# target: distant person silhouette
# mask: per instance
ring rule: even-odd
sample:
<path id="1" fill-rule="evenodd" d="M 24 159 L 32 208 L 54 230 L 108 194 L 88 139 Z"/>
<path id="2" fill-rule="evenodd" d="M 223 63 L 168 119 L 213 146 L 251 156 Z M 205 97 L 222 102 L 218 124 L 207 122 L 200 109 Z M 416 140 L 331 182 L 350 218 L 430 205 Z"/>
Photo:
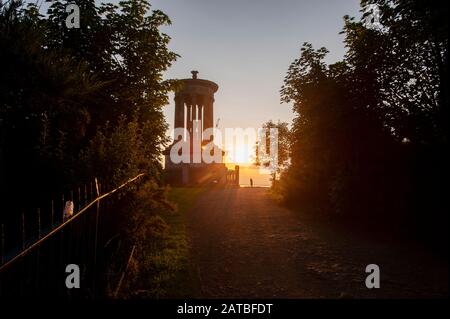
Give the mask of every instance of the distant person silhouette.
<path id="1" fill-rule="evenodd" d="M 250 186 L 253 187 L 253 180 L 254 179 L 250 178 Z"/>

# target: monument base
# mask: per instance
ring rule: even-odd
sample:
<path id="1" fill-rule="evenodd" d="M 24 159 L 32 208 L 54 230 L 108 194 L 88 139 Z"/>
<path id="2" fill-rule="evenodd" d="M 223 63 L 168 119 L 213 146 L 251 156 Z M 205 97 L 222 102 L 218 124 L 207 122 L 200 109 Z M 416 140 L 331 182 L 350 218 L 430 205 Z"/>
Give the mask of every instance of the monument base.
<path id="1" fill-rule="evenodd" d="M 198 185 L 219 184 L 223 184 L 227 183 L 227 176 L 228 170 L 225 164 L 221 163 L 214 163 L 210 164 L 202 163 L 195 164 L 189 163 L 182 163 L 180 164 L 172 164 L 164 169 L 164 177 L 166 184 L 175 185 Z"/>

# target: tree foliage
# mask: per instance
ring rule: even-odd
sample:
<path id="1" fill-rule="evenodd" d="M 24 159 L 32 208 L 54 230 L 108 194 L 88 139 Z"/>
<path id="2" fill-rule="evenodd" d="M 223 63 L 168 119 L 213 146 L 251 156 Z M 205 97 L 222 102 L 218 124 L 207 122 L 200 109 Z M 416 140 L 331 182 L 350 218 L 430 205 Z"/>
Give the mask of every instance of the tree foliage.
<path id="1" fill-rule="evenodd" d="M 95 176 L 103 179 L 107 186 L 116 185 L 140 172 L 148 172 L 155 181 L 159 181 L 161 168 L 160 161 L 161 151 L 167 141 L 165 134 L 167 126 L 162 111 L 163 106 L 168 103 L 168 92 L 175 82 L 162 79 L 163 73 L 178 56 L 167 48 L 170 38 L 159 30 L 162 25 L 170 24 L 169 18 L 159 10 L 152 11 L 148 1 L 142 0 L 96 5 L 94 0 L 52 1 L 46 15 L 41 15 L 35 4 L 26 6 L 16 0 L 0 7 L 0 59 L 1 63 L 0 88 L 0 122 L 1 140 L 0 167 L 2 194 L 11 199 L 18 194 L 29 194 L 34 198 L 48 198 L 49 194 L 76 186 Z M 81 18 L 80 28 L 67 29 L 65 22 L 67 15 L 65 8 L 70 2 L 80 6 Z"/>
<path id="2" fill-rule="evenodd" d="M 288 165 L 289 161 L 290 137 L 290 131 L 288 123 L 279 121 L 275 122 L 269 120 L 261 126 L 265 133 L 261 135 L 255 146 L 255 157 L 254 164 L 269 169 L 272 175 L 272 183 L 275 184 L 278 174 Z M 265 145 L 259 145 L 262 141 Z"/>
<path id="3" fill-rule="evenodd" d="M 328 65 L 324 61 L 328 52 L 325 48 L 315 49 L 308 43 L 303 44 L 300 57 L 290 65 L 281 92 L 281 101 L 292 104 L 296 116 L 293 122 L 290 146 L 291 164 L 283 173 L 278 190 L 288 202 L 328 212 L 357 216 L 386 216 L 412 219 L 425 213 L 433 215 L 427 221 L 433 220 L 434 227 L 447 218 L 447 214 L 442 212 L 442 207 L 446 207 L 444 191 L 448 167 L 445 151 L 448 143 L 448 41 L 447 36 L 448 20 L 442 16 L 448 11 L 441 0 L 437 2 L 399 0 L 361 1 L 362 11 L 368 13 L 374 4 L 379 11 L 380 18 L 377 24 L 368 24 L 364 18 L 359 21 L 349 17 L 344 17 L 344 33 L 347 52 L 342 61 Z"/>

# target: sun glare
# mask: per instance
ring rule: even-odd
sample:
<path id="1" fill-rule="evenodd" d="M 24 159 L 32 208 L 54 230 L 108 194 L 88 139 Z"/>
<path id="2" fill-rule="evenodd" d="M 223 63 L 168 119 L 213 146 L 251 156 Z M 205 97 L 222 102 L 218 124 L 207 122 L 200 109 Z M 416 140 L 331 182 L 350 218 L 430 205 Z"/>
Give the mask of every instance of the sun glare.
<path id="1" fill-rule="evenodd" d="M 243 165 L 247 164 L 248 165 L 252 164 L 254 162 L 253 157 L 254 159 L 253 148 L 246 143 L 240 143 L 242 144 L 228 145 L 227 144 L 226 151 L 226 156 L 225 161 L 228 163 L 233 163 Z"/>

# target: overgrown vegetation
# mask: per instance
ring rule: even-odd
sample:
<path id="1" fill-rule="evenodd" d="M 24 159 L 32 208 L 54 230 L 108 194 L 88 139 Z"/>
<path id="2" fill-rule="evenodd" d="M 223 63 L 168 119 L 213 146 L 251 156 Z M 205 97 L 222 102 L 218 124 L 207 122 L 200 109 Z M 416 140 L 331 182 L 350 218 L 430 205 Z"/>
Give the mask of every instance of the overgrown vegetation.
<path id="1" fill-rule="evenodd" d="M 108 207 L 108 215 L 121 217 L 108 220 L 115 225 L 102 225 L 119 234 L 108 242 L 113 273 L 108 289 L 112 288 L 124 262 L 120 257 L 128 252 L 126 243 L 137 242 L 138 261 L 148 273 L 147 283 L 157 290 L 149 294 L 156 297 L 163 293 L 160 287 L 167 279 L 162 267 L 175 267 L 180 248 L 174 246 L 184 244 L 171 237 L 175 231 L 166 218 L 171 210 L 162 183 L 161 153 L 167 142 L 166 133 L 167 126 L 161 108 L 168 103 L 168 92 L 176 86 L 176 82 L 163 80 L 163 72 L 169 68 L 178 56 L 167 48 L 170 38 L 159 30 L 161 26 L 170 24 L 169 18 L 159 10 L 152 11 L 148 0 L 124 0 L 117 4 L 103 3 L 98 6 L 94 0 L 57 0 L 52 2 L 46 14 L 41 14 L 36 4 L 24 4 L 20 1 L 10 1 L 0 7 L 0 182 L 1 222 L 14 231 L 20 227 L 9 227 L 9 222 L 15 222 L 21 212 L 35 209 L 66 191 L 73 190 L 96 177 L 101 181 L 103 190 L 110 190 L 140 173 L 146 173 L 146 183 L 138 193 L 130 191 L 120 195 L 114 207 Z M 71 2 L 80 7 L 80 28 L 67 28 L 65 22 L 67 16 L 66 7 Z M 154 256 L 141 255 L 150 250 Z"/>
<path id="2" fill-rule="evenodd" d="M 177 188 L 169 189 L 165 209 L 161 209 L 155 214 L 155 199 L 150 198 L 147 194 L 153 194 L 152 190 L 155 186 L 148 183 L 139 190 L 136 203 L 132 208 L 132 222 L 127 228 L 129 233 L 125 237 L 136 245 L 135 253 L 130 263 L 130 267 L 126 277 L 126 282 L 119 296 L 125 298 L 185 298 L 195 296 L 198 285 L 196 270 L 193 266 L 189 249 L 190 245 L 186 228 L 186 215 L 191 209 L 197 198 L 206 189 L 202 188 Z M 160 197 L 156 202 L 160 202 L 166 198 L 165 193 L 161 191 Z"/>
<path id="3" fill-rule="evenodd" d="M 147 0 L 121 1 L 116 5 L 108 4 L 96 5 L 94 0 L 79 0 L 74 1 L 53 1 L 46 15 L 41 15 L 34 4 L 23 5 L 20 1 L 12 1 L 0 7 L 0 59 L 1 63 L 0 86 L 0 138 L 1 160 L 0 166 L 2 199 L 14 201 L 18 194 L 26 194 L 34 199 L 47 198 L 49 194 L 76 186 L 95 176 L 103 180 L 105 188 L 114 186 L 141 172 L 147 172 L 157 182 L 160 178 L 161 169 L 160 158 L 166 139 L 165 132 L 167 127 L 161 108 L 168 103 L 167 92 L 174 87 L 174 82 L 162 80 L 162 74 L 176 58 L 176 54 L 168 50 L 169 37 L 159 31 L 160 26 L 170 23 L 169 17 L 157 10 L 151 11 Z M 76 3 L 80 8 L 80 28 L 68 29 L 65 24 L 66 14 L 65 8 L 68 3 Z"/>
<path id="4" fill-rule="evenodd" d="M 341 218 L 359 219 L 386 225 L 395 223 L 403 227 L 413 221 L 424 235 L 438 235 L 446 237 L 448 233 L 448 202 L 446 198 L 448 175 L 448 131 L 449 115 L 448 92 L 448 24 L 446 3 L 442 1 L 380 0 L 362 0 L 361 7 L 365 17 L 360 21 L 346 16 L 344 31 L 347 53 L 342 61 L 327 66 L 324 60 L 328 52 L 325 48 L 315 49 L 308 42 L 303 45 L 300 57 L 290 65 L 281 93 L 282 102 L 292 102 L 296 116 L 292 125 L 290 146 L 291 164 L 283 173 L 276 190 L 290 204 L 315 213 L 320 212 Z M 375 5 L 379 10 L 379 21 L 366 19 Z"/>

